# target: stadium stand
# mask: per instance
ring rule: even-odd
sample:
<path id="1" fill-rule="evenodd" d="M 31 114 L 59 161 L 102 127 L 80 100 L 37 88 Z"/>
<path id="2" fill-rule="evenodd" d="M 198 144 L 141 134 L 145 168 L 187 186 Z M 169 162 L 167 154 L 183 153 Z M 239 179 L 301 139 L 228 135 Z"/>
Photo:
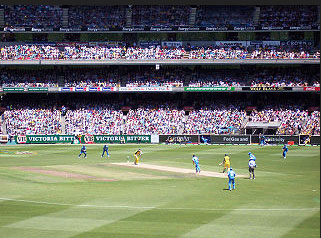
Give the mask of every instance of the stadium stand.
<path id="1" fill-rule="evenodd" d="M 30 5 L 12 5 L 8 6 L 4 6 L 5 12 L 4 16 L 5 22 L 5 26 L 10 28 L 25 27 L 42 28 L 59 30 L 62 26 L 72 30 L 91 29 L 101 30 L 106 29 L 111 30 L 126 27 L 185 27 L 189 26 L 202 27 L 213 27 L 224 28 L 233 30 L 233 27 L 250 27 L 255 28 L 260 27 L 260 29 L 279 27 L 300 27 L 303 29 L 316 29 L 319 27 L 318 16 L 318 9 L 314 6 L 300 6 L 296 5 L 284 6 L 201 6 L 176 5 L 168 6 L 143 5 L 125 6 L 68 6 L 66 9 L 68 22 L 65 27 L 62 18 L 64 9 L 58 6 L 42 5 L 38 6 Z M 256 7 L 258 10 L 258 19 L 255 20 Z M 190 21 L 193 14 L 195 14 L 194 21 Z"/>
<path id="2" fill-rule="evenodd" d="M 302 6 L 298 5 L 288 6 L 284 6 L 260 6 L 259 25 L 263 27 L 307 27 L 309 26 L 316 29 L 319 24 L 318 21 L 318 8 L 314 6 Z"/>
<path id="3" fill-rule="evenodd" d="M 232 96 L 226 101 L 219 96 L 201 95 L 197 94 L 185 99 L 177 95 L 163 97 L 166 94 L 142 95 L 134 94 L 126 94 L 126 100 L 120 95 L 116 97 L 111 95 L 107 99 L 101 95 L 97 95 L 84 97 L 78 94 L 56 98 L 52 96 L 44 100 L 36 96 L 27 99 L 22 97 L 8 98 L 10 106 L 4 113 L 4 117 L 7 130 L 10 135 L 37 134 L 107 134 L 112 134 L 116 135 L 123 134 L 137 135 L 142 134 L 150 135 L 155 134 L 231 134 L 239 134 L 244 121 L 249 116 L 250 121 L 257 122 L 280 122 L 281 126 L 277 129 L 277 134 L 284 135 L 294 135 L 303 134 L 320 135 L 320 111 L 311 111 L 307 109 L 310 99 L 302 97 L 302 106 L 291 101 L 291 96 L 286 97 L 283 104 L 277 103 L 279 97 L 270 98 L 268 101 L 261 98 L 254 97 L 256 108 L 249 112 L 245 111 L 245 106 L 251 104 L 251 100 L 247 102 L 242 95 Z M 61 116 L 61 105 L 66 105 L 67 111 L 66 116 Z M 127 111 L 122 110 L 123 105 L 129 107 Z M 186 105 L 191 105 L 191 110 L 185 109 Z M 63 129 L 63 122 L 65 126 L 65 133 Z M 41 99 L 42 105 L 38 105 Z M 147 102 L 147 97 L 151 103 Z"/>
<path id="4" fill-rule="evenodd" d="M 315 101 L 320 89 L 320 71 L 314 61 L 305 59 L 320 59 L 320 51 L 318 34 L 311 30 L 307 35 L 301 29 L 318 29 L 319 9 L 313 6 L 139 6 L 49 6 L 13 5 L 4 7 L 4 30 L 12 28 L 42 28 L 57 31 L 62 27 L 69 33 L 74 30 L 82 33 L 62 34 L 60 40 L 49 41 L 46 35 L 43 42 L 38 42 L 36 34 L 31 33 L 32 39 L 20 37 L 25 40 L 15 42 L 15 33 L 3 33 L 0 49 L 0 60 L 22 64 L 12 66 L 4 65 L 0 70 L 0 91 L 5 99 L 0 102 L 2 108 L 6 108 L 3 114 L 5 128 L 8 135 L 89 134 L 127 135 L 214 134 L 236 134 L 243 133 L 245 122 L 280 122 L 276 135 L 320 135 L 320 112 Z M 200 40 L 202 35 L 196 32 L 180 33 L 166 33 L 166 38 L 173 46 L 160 39 L 150 42 L 159 32 L 147 37 L 136 32 L 128 34 L 135 37 L 129 40 L 127 34 L 105 33 L 95 35 L 84 31 L 125 30 L 120 28 L 128 28 L 131 32 L 134 26 L 144 31 L 149 27 L 160 27 L 177 29 L 179 27 L 211 27 L 232 30 L 236 27 L 244 28 L 241 33 L 229 32 L 222 34 L 214 31 L 203 35 L 209 38 L 215 35 L 215 40 L 210 41 Z M 220 59 L 240 59 L 247 64 L 221 65 L 207 65 L 171 66 L 171 60 L 183 60 L 189 63 L 210 63 Z M 118 62 L 139 64 L 144 60 L 165 60 L 169 65 L 164 65 L 159 69 L 154 66 L 119 66 Z M 254 64 L 254 59 L 294 59 L 282 66 L 275 60 L 273 67 Z M 113 62 L 117 66 L 82 66 L 74 67 L 73 63 L 80 60 L 94 60 L 100 63 Z M 83 93 L 78 93 L 75 87 L 107 87 L 108 91 L 90 94 L 88 90 L 79 89 Z M 297 27 L 298 32 L 270 34 L 268 28 L 284 28 Z M 48 91 L 30 95 L 27 87 L 45 87 Z M 263 34 L 255 32 L 245 41 L 242 34 L 248 30 L 268 30 Z M 229 92 L 212 93 L 206 92 L 207 88 L 222 87 Z M 162 93 L 137 93 L 148 89 L 145 87 L 154 87 L 155 91 L 165 87 Z M 41 64 L 44 60 L 60 62 L 58 66 L 49 66 Z M 251 90 L 263 87 L 271 87 L 265 91 L 252 94 Z M 11 87 L 18 87 L 20 92 L 10 92 Z M 298 65 L 295 59 L 303 59 L 304 65 Z M 66 87 L 71 93 L 62 93 L 62 87 Z M 40 65 L 25 65 L 27 60 Z M 113 42 L 108 39 L 114 37 L 118 39 Z M 279 88 L 278 94 L 271 92 Z M 53 38 L 60 38 L 44 32 Z M 123 88 L 126 93 L 121 92 L 118 88 Z M 141 87 L 136 91 L 131 89 L 136 87 Z M 187 89 L 196 90 L 192 94 Z M 197 35 L 195 41 L 189 40 Z M 96 38 L 94 43 L 88 40 Z"/>
<path id="5" fill-rule="evenodd" d="M 124 130 L 125 134 L 135 134 L 133 135 L 140 134 L 178 134 L 181 124 L 182 126 L 184 116 L 185 114 L 183 110 L 179 110 L 174 108 L 169 105 L 161 105 L 156 107 L 155 106 L 141 107 L 134 110 L 130 110 L 127 115 L 127 118 Z"/>
<path id="6" fill-rule="evenodd" d="M 200 6 L 197 10 L 196 22 L 195 23 L 196 26 L 211 27 L 225 27 L 227 28 L 236 26 L 241 27 L 245 27 L 254 26 L 253 15 L 255 10 L 253 6 Z"/>
<path id="7" fill-rule="evenodd" d="M 286 47 L 278 47 L 257 49 L 250 51 L 244 47 L 223 47 L 219 46 L 197 47 L 188 52 L 184 47 L 175 48 L 159 47 L 161 46 L 147 48 L 137 47 L 103 47 L 99 46 L 89 47 L 85 46 L 69 47 L 64 47 L 61 49 L 58 47 L 46 45 L 13 45 L 9 46 L 2 46 L 0 53 L 0 60 L 60 60 L 101 60 L 124 59 L 128 60 L 169 59 L 196 59 L 200 60 L 205 59 L 244 59 L 248 58 L 255 59 L 297 59 L 320 58 L 320 48 L 311 46 L 304 49 L 290 46 Z"/>
<path id="8" fill-rule="evenodd" d="M 22 27 L 43 28 L 57 28 L 61 27 L 62 14 L 62 10 L 59 6 L 41 5 L 15 5 L 13 6 L 5 6 L 5 26 L 10 28 L 11 27 Z"/>
<path id="9" fill-rule="evenodd" d="M 124 27 L 126 23 L 126 6 L 72 6 L 68 9 L 69 17 L 68 25 L 70 29 L 77 28 L 75 29 L 84 27 L 95 29 L 102 29 L 120 27 Z"/>
<path id="10" fill-rule="evenodd" d="M 60 72 L 53 68 L 51 69 L 40 68 L 32 69 L 25 68 L 17 69 L 4 68 L 0 70 L 0 86 L 5 87 L 58 87 L 58 78 L 63 74 L 63 81 L 60 86 L 69 87 L 118 87 L 122 86 L 131 87 L 181 87 L 185 86 L 194 87 L 206 87 L 229 86 L 239 87 L 242 86 L 250 86 L 255 87 L 262 86 L 285 87 L 300 87 L 311 86 L 320 87 L 319 79 L 320 75 L 317 67 L 251 67 L 243 67 L 240 69 L 225 69 L 196 67 L 192 70 L 187 67 L 163 67 L 159 70 L 149 66 L 133 67 L 111 66 L 113 67 L 93 67 L 95 68 L 85 67 L 68 68 Z"/>
<path id="11" fill-rule="evenodd" d="M 81 134 L 106 134 L 119 135 L 121 131 L 121 124 L 123 117 L 123 113 L 118 110 L 114 110 L 110 108 L 106 108 L 105 106 L 101 106 L 95 105 L 95 107 L 91 109 L 88 105 L 84 108 L 75 110 L 68 110 L 65 118 L 66 124 L 66 130 L 67 134 L 72 134 L 76 135 Z"/>
<path id="12" fill-rule="evenodd" d="M 136 6 L 136 5 L 132 7 L 132 26 L 153 26 L 164 27 L 183 26 L 187 26 L 189 22 L 190 6 Z"/>
<path id="13" fill-rule="evenodd" d="M 6 122 L 7 133 L 10 135 L 24 135 L 29 134 L 33 135 L 44 134 L 61 134 L 60 111 L 52 108 L 51 109 L 39 108 L 29 107 L 31 108 L 22 108 L 10 110 L 6 110 L 4 113 L 4 118 Z"/>
<path id="14" fill-rule="evenodd" d="M 217 105 L 213 104 L 213 105 L 201 107 L 199 110 L 194 110 L 190 112 L 184 128 L 184 134 L 225 134 L 234 133 L 239 130 L 246 116 L 246 112 L 239 107 L 234 105 L 219 104 Z"/>

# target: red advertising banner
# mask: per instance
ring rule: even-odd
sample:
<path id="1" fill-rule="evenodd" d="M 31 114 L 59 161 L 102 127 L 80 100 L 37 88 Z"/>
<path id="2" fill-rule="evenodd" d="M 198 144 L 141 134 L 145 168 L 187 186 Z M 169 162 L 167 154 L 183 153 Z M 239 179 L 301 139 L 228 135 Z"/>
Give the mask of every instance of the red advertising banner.
<path id="1" fill-rule="evenodd" d="M 304 87 L 304 91 L 320 91 L 320 87 Z"/>

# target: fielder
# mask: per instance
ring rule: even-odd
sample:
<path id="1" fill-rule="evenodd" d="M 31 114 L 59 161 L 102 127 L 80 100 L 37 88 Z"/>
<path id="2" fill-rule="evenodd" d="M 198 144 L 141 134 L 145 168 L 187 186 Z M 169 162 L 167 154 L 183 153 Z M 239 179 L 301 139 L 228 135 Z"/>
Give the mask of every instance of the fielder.
<path id="1" fill-rule="evenodd" d="M 199 161 L 198 157 L 195 156 L 195 154 L 193 154 L 192 161 L 193 161 L 193 165 L 195 165 L 196 173 L 198 173 L 196 172 L 200 173 Z"/>
<path id="2" fill-rule="evenodd" d="M 248 162 L 249 168 L 249 179 L 253 179 L 251 178 L 255 179 L 254 169 L 256 168 L 256 164 L 254 160 L 249 160 L 249 164 Z"/>
<path id="3" fill-rule="evenodd" d="M 232 168 L 230 168 L 228 172 L 229 184 L 228 183 L 230 192 L 231 190 L 231 185 L 233 185 L 233 190 L 235 190 L 235 179 L 236 175 Z"/>
<path id="4" fill-rule="evenodd" d="M 84 158 L 87 158 L 86 148 L 84 144 L 82 147 L 79 155 L 78 157 L 79 159 L 81 155 L 84 154 Z"/>
<path id="5" fill-rule="evenodd" d="M 288 148 L 287 147 L 285 143 L 282 149 L 283 151 L 283 158 L 286 159 L 286 153 L 288 152 Z"/>
<path id="6" fill-rule="evenodd" d="M 224 163 L 224 168 L 222 172 L 223 174 L 227 168 L 227 171 L 231 170 L 230 169 L 230 161 L 231 161 L 229 156 L 226 154 L 225 154 L 224 158 L 222 162 L 223 163 L 218 164 L 221 165 Z"/>
<path id="7" fill-rule="evenodd" d="M 135 165 L 138 165 L 139 160 L 141 157 L 142 153 L 141 149 L 138 149 L 134 154 L 135 161 L 134 162 Z"/>
<path id="8" fill-rule="evenodd" d="M 260 134 L 260 145 L 263 146 L 266 144 L 265 140 L 265 136 Z"/>
<path id="9" fill-rule="evenodd" d="M 248 153 L 249 157 L 249 160 L 254 160 L 255 162 L 256 158 L 257 157 L 253 156 L 255 155 L 250 152 Z"/>
<path id="10" fill-rule="evenodd" d="M 103 152 L 101 156 L 102 157 L 103 157 L 106 151 L 107 156 L 110 157 L 108 150 L 108 146 L 106 145 L 105 144 L 103 148 Z"/>

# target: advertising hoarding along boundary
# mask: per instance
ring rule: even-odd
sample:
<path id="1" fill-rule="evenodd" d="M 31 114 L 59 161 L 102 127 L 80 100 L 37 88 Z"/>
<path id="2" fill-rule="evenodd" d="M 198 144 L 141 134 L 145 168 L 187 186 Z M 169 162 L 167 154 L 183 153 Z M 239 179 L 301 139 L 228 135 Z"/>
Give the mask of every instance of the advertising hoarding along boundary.
<path id="1" fill-rule="evenodd" d="M 71 144 L 75 143 L 94 144 L 101 144 L 105 143 L 109 144 L 116 143 L 178 143 L 184 144 L 191 143 L 196 144 L 201 142 L 201 136 L 210 137 L 209 144 L 246 144 L 259 143 L 259 135 L 227 135 L 157 135 L 85 135 L 79 136 L 69 135 L 22 135 L 14 136 L 14 139 L 17 144 L 56 144 L 60 143 Z M 300 136 L 276 135 L 265 135 L 265 143 L 272 145 L 279 145 L 286 144 L 290 141 L 293 141 L 296 146 L 300 144 Z M 310 145 L 320 145 L 320 136 L 310 136 Z"/>
<path id="2" fill-rule="evenodd" d="M 24 135 L 20 135 L 14 137 L 16 143 L 19 144 L 47 144 L 66 143 L 73 143 L 74 141 L 75 136 L 73 135 Z"/>
<path id="3" fill-rule="evenodd" d="M 47 92 L 48 91 L 48 87 L 30 87 L 26 89 L 28 90 L 26 91 L 33 92 Z"/>
<path id="4" fill-rule="evenodd" d="M 265 86 L 258 86 L 256 87 L 242 87 L 242 91 L 292 91 L 292 87 L 281 87 Z"/>
<path id="5" fill-rule="evenodd" d="M 304 91 L 320 91 L 320 87 L 304 87 Z"/>
<path id="6" fill-rule="evenodd" d="M 320 145 L 320 136 L 311 136 L 311 143 L 310 141 L 311 145 Z"/>
<path id="7" fill-rule="evenodd" d="M 173 91 L 173 88 L 171 87 L 120 87 L 119 86 L 118 91 L 127 92 L 133 92 L 137 91 L 135 92 L 144 91 L 153 92 L 158 91 L 156 92 L 161 91 Z"/>
<path id="8" fill-rule="evenodd" d="M 0 92 L 13 93 L 23 93 L 46 92 L 50 93 L 61 92 L 67 93 L 80 92 L 104 93 L 109 92 L 173 92 L 171 91 L 178 92 L 263 92 L 285 92 L 283 91 L 292 92 L 303 92 L 307 93 L 320 92 L 320 87 L 263 87 L 255 87 L 246 86 L 242 87 L 119 87 L 121 88 L 115 87 L 24 87 L 26 88 L 18 87 L 8 87 L 0 88 Z"/>
<path id="9" fill-rule="evenodd" d="M 151 143 L 151 136 L 149 135 L 85 135 L 81 136 L 81 143 L 91 144 L 93 143 L 97 144 L 104 143 Z"/>
<path id="10" fill-rule="evenodd" d="M 211 135 L 211 143 L 214 144 L 250 144 L 250 135 L 232 135 L 226 134 L 228 135 Z"/>
<path id="11" fill-rule="evenodd" d="M 159 135 L 159 142 L 162 143 L 180 143 L 184 144 L 189 143 L 199 143 L 199 136 L 197 135 Z"/>
<path id="12" fill-rule="evenodd" d="M 299 144 L 299 136 L 277 135 L 265 135 L 265 140 L 266 144 L 287 144 L 289 140 L 290 141 L 294 141 L 294 144 Z M 251 138 L 251 143 L 259 143 L 259 136 L 257 135 L 252 135 Z"/>
<path id="13" fill-rule="evenodd" d="M 102 92 L 117 91 L 117 88 L 115 87 L 59 87 L 59 91 L 62 92 Z"/>
<path id="14" fill-rule="evenodd" d="M 199 92 L 204 91 L 235 91 L 235 87 L 184 87 L 184 91 L 195 91 Z"/>
<path id="15" fill-rule="evenodd" d="M 3 87 L 3 91 L 6 92 L 13 92 L 20 91 L 24 91 L 26 90 L 22 87 Z"/>

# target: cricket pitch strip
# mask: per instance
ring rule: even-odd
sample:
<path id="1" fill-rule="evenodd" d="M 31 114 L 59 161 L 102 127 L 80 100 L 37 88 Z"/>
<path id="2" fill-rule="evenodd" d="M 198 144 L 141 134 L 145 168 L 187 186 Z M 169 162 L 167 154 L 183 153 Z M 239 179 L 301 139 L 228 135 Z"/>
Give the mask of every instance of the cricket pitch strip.
<path id="1" fill-rule="evenodd" d="M 162 171 L 178 173 L 189 174 L 195 174 L 195 170 L 193 169 L 189 169 L 173 167 L 156 165 L 141 163 L 137 165 L 135 165 L 132 163 L 111 163 L 114 165 L 130 167 L 139 168 L 149 169 Z M 227 178 L 227 174 L 226 173 L 222 173 L 209 171 L 203 171 L 201 170 L 200 174 L 197 175 L 199 176 L 210 177 Z M 237 175 L 237 177 L 247 177 L 244 175 Z"/>

